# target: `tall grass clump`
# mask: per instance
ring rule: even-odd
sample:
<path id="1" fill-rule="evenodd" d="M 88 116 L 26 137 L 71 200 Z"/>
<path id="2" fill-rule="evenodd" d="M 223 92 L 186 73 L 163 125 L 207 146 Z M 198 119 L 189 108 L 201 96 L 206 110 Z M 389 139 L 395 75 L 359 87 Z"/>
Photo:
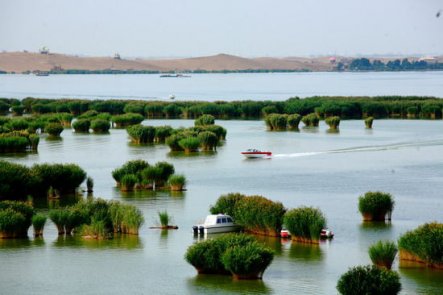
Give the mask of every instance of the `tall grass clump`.
<path id="1" fill-rule="evenodd" d="M 225 214 L 229 215 L 233 217 L 235 213 L 235 207 L 238 202 L 242 199 L 246 197 L 246 195 L 238 193 L 230 193 L 225 195 L 221 195 L 217 200 L 216 204 L 210 207 L 210 213 L 213 214 Z"/>
<path id="2" fill-rule="evenodd" d="M 397 247 L 394 242 L 388 241 L 378 241 L 378 242 L 370 246 L 368 251 L 370 258 L 374 265 L 390 270 L 392 266 L 393 262 L 398 251 Z"/>
<path id="3" fill-rule="evenodd" d="M 54 137 L 59 137 L 63 130 L 64 130 L 63 126 L 59 123 L 48 123 L 44 128 L 44 130 L 49 136 Z"/>
<path id="4" fill-rule="evenodd" d="M 310 113 L 310 114 L 303 116 L 301 120 L 305 125 L 307 127 L 318 127 L 319 123 L 319 117 L 314 113 Z"/>
<path id="5" fill-rule="evenodd" d="M 134 174 L 126 174 L 121 178 L 120 183 L 120 189 L 123 191 L 132 191 L 137 183 L 139 182 L 139 178 Z M 147 169 L 149 169 L 148 167 Z"/>
<path id="6" fill-rule="evenodd" d="M 198 152 L 199 147 L 200 145 L 200 141 L 198 138 L 194 137 L 186 137 L 184 138 L 179 140 L 178 144 L 184 151 L 186 153 Z"/>
<path id="7" fill-rule="evenodd" d="M 166 138 L 165 142 L 173 152 L 183 151 L 184 150 L 179 144 L 180 140 L 181 140 L 185 137 L 181 134 L 179 134 L 175 133 L 177 134 L 172 134 L 172 135 Z"/>
<path id="8" fill-rule="evenodd" d="M 235 219 L 236 223 L 242 226 L 245 231 L 264 235 L 275 236 L 279 236 L 283 222 L 283 217 L 286 211 L 282 203 L 272 201 L 261 196 L 249 196 L 240 199 L 235 205 L 233 218 Z"/>
<path id="9" fill-rule="evenodd" d="M 9 162 L 0 160 L 0 199 L 24 199 L 27 195 L 35 193 L 35 186 L 39 183 L 39 179 L 37 175 L 31 171 L 31 169 L 24 165 Z"/>
<path id="10" fill-rule="evenodd" d="M 95 119 L 91 121 L 91 126 L 90 126 L 94 133 L 108 133 L 110 128 L 110 122 L 104 119 Z"/>
<path id="11" fill-rule="evenodd" d="M 325 119 L 326 124 L 328 125 L 331 130 L 337 130 L 340 123 L 340 117 L 336 116 L 330 116 Z"/>
<path id="12" fill-rule="evenodd" d="M 196 127 L 197 126 L 215 125 L 215 120 L 214 116 L 207 114 L 203 114 L 203 115 L 196 119 L 194 123 Z"/>
<path id="13" fill-rule="evenodd" d="M 34 209 L 29 205 L 23 202 L 15 201 L 0 201 L 0 238 L 22 238 L 27 237 L 28 230 L 31 225 L 32 221 L 32 217 L 34 214 Z"/>
<path id="14" fill-rule="evenodd" d="M 230 270 L 226 269 L 221 259 L 228 248 L 237 246 L 239 247 L 243 247 L 251 243 L 255 242 L 255 239 L 251 236 L 244 234 L 225 234 L 213 239 L 209 239 L 196 243 L 188 248 L 185 254 L 185 260 L 189 263 L 194 266 L 199 274 L 230 274 Z"/>
<path id="15" fill-rule="evenodd" d="M 72 127 L 76 133 L 89 133 L 89 131 L 91 124 L 90 120 L 86 119 L 77 119 L 72 123 Z"/>
<path id="16" fill-rule="evenodd" d="M 400 277 L 396 272 L 377 268 L 378 267 L 367 265 L 369 266 L 359 266 L 351 268 L 341 276 L 337 284 L 337 289 L 341 295 L 359 295 L 363 294 L 380 295 L 394 295 L 399 293 L 401 289 Z"/>
<path id="17" fill-rule="evenodd" d="M 388 220 L 390 220 L 392 212 L 394 208 L 395 203 L 391 194 L 377 191 L 375 192 L 368 192 L 361 196 L 359 198 L 358 208 L 363 217 L 363 221 L 384 221 L 387 215 Z"/>
<path id="18" fill-rule="evenodd" d="M 319 242 L 321 230 L 326 227 L 326 219 L 323 214 L 319 209 L 311 207 L 300 207 L 298 208 L 292 209 L 287 212 L 284 217 L 284 223 L 287 228 L 290 232 L 293 240 L 300 242 L 307 243 L 312 243 L 316 244 Z"/>
<path id="19" fill-rule="evenodd" d="M 159 126 L 155 127 L 155 142 L 160 143 L 164 143 L 167 137 L 169 137 L 173 132 L 173 128 L 169 126 Z"/>
<path id="20" fill-rule="evenodd" d="M 117 185 L 120 185 L 122 177 L 125 175 L 130 174 L 136 175 L 137 177 L 141 177 L 141 171 L 148 167 L 150 167 L 149 163 L 143 160 L 132 160 L 125 163 L 125 164 L 118 168 L 112 171 L 112 176 L 117 183 Z"/>
<path id="21" fill-rule="evenodd" d="M 32 166 L 31 171 L 39 176 L 40 182 L 40 187 L 41 191 L 46 192 L 50 186 L 57 190 L 62 194 L 67 193 L 74 193 L 79 186 L 86 178 L 86 172 L 82 168 L 75 164 L 51 164 L 45 163 L 43 164 L 36 164 Z"/>
<path id="22" fill-rule="evenodd" d="M 287 126 L 287 122 L 288 116 L 284 114 L 280 114 L 272 113 L 274 114 L 270 114 L 265 117 L 265 122 L 269 130 L 274 131 L 279 131 L 286 130 Z"/>
<path id="23" fill-rule="evenodd" d="M 168 177 L 168 184 L 171 190 L 174 191 L 180 191 L 184 190 L 184 187 L 186 183 L 186 178 L 184 175 L 180 174 L 174 174 Z"/>
<path id="24" fill-rule="evenodd" d="M 367 129 L 372 129 L 373 121 L 374 121 L 374 117 L 370 117 L 372 116 L 365 118 L 364 122 Z"/>
<path id="25" fill-rule="evenodd" d="M 208 131 L 203 131 L 198 134 L 198 138 L 200 145 L 201 149 L 204 151 L 215 151 L 219 140 L 216 134 L 212 132 Z"/>
<path id="26" fill-rule="evenodd" d="M 287 118 L 287 123 L 288 129 L 293 130 L 298 130 L 299 128 L 299 124 L 301 120 L 301 115 L 297 114 L 289 114 Z"/>
<path id="27" fill-rule="evenodd" d="M 128 134 L 131 138 L 131 141 L 136 144 L 140 144 L 153 143 L 156 133 L 156 128 L 151 126 L 133 125 L 126 128 Z"/>
<path id="28" fill-rule="evenodd" d="M 170 220 L 171 222 L 171 217 L 166 210 L 164 211 L 159 211 L 158 214 L 159 220 L 162 227 L 168 227 L 169 225 Z"/>
<path id="29" fill-rule="evenodd" d="M 434 222 L 432 223 L 427 223 L 418 227 L 415 230 L 409 231 L 404 234 L 399 238 L 398 243 L 400 261 L 414 261 L 431 267 L 443 269 L 443 223 Z"/>
<path id="30" fill-rule="evenodd" d="M 37 214 L 32 217 L 32 223 L 34 230 L 34 236 L 37 237 L 42 236 L 44 228 L 47 218 L 45 215 L 41 214 Z"/>
<path id="31" fill-rule="evenodd" d="M 261 279 L 265 270 L 272 262 L 274 255 L 272 250 L 256 242 L 252 242 L 242 246 L 237 246 L 229 247 L 222 256 L 221 260 L 225 268 L 230 271 L 235 279 Z"/>
<path id="32" fill-rule="evenodd" d="M 118 115 L 112 116 L 111 120 L 115 125 L 116 128 L 121 128 L 126 127 L 132 125 L 140 124 L 144 119 L 144 116 L 136 113 L 126 113 L 128 114 Z"/>
<path id="33" fill-rule="evenodd" d="M 93 177 L 88 176 L 86 180 L 87 192 L 89 193 L 93 192 L 94 182 L 92 178 Z"/>

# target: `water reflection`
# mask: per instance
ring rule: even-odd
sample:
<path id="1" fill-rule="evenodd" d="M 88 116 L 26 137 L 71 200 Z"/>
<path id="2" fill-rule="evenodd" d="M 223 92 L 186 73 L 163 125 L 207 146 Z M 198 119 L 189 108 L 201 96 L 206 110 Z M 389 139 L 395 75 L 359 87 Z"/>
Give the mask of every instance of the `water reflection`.
<path id="1" fill-rule="evenodd" d="M 216 156 L 217 155 L 217 151 L 202 151 L 200 152 L 193 152 L 189 153 L 181 152 L 168 152 L 167 155 L 168 157 L 173 158 L 191 158 L 195 157 L 208 158 L 212 158 Z"/>
<path id="2" fill-rule="evenodd" d="M 323 254 L 320 246 L 316 244 L 307 244 L 301 243 L 293 242 L 290 244 L 289 251 L 289 257 L 297 260 L 304 261 L 322 261 L 323 259 Z"/>
<path id="3" fill-rule="evenodd" d="M 392 226 L 392 223 L 389 221 L 383 221 L 379 222 L 362 222 L 360 225 L 360 229 L 365 232 L 381 232 L 390 230 Z"/>
<path id="4" fill-rule="evenodd" d="M 264 244 L 268 247 L 272 249 L 276 255 L 281 255 L 282 253 L 282 241 L 280 237 L 259 236 L 258 236 L 259 235 L 255 236 L 256 240 Z"/>
<path id="5" fill-rule="evenodd" d="M 319 133 L 319 127 L 309 127 L 305 126 L 301 128 L 303 129 L 302 130 L 306 133 Z"/>
<path id="6" fill-rule="evenodd" d="M 199 293 L 216 294 L 224 294 L 228 293 L 243 294 L 247 293 L 250 294 L 268 294 L 273 293 L 273 290 L 267 286 L 265 282 L 261 280 L 233 280 L 231 276 L 211 275 L 198 275 L 188 280 L 188 289 L 191 294 Z"/>
<path id="7" fill-rule="evenodd" d="M 443 288 L 443 271 L 434 269 L 426 268 L 420 267 L 422 268 L 399 268 L 399 272 L 402 277 L 403 284 L 407 286 L 409 290 L 410 288 L 415 289 L 415 293 L 418 294 L 441 295 Z"/>
<path id="8" fill-rule="evenodd" d="M 58 236 L 56 240 L 53 242 L 53 246 L 61 248 L 62 247 L 82 248 L 95 249 L 123 249 L 127 250 L 142 249 L 143 245 L 139 237 L 135 235 L 126 235 L 116 234 L 110 239 L 86 239 L 79 236 L 74 236 L 66 235 Z"/>
<path id="9" fill-rule="evenodd" d="M 116 190 L 116 191 L 122 198 L 127 199 L 157 199 L 170 198 L 172 197 L 173 199 L 182 200 L 186 195 L 186 191 L 180 191 L 158 190 L 154 191 L 150 190 L 143 190 L 125 191 L 121 191 L 117 189 Z"/>
<path id="10" fill-rule="evenodd" d="M 44 239 L 41 237 L 32 240 L 28 238 L 14 239 L 0 239 L 0 248 L 3 249 L 14 249 L 12 250 L 18 249 L 32 247 L 43 247 L 45 244 Z"/>

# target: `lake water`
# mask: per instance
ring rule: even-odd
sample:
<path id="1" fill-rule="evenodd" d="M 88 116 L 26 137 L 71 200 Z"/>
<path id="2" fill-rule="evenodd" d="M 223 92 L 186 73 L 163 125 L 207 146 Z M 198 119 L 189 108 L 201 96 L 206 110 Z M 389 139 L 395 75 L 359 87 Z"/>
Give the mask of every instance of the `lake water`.
<path id="1" fill-rule="evenodd" d="M 168 100 L 171 94 L 175 95 L 177 100 L 202 100 L 206 101 L 251 99 L 256 100 L 285 100 L 292 96 L 307 97 L 316 95 L 355 96 L 405 95 L 433 96 L 443 97 L 443 70 L 433 72 L 386 72 L 346 73 L 330 72 L 300 73 L 228 74 L 193 74 L 191 78 L 161 78 L 157 75 L 53 75 L 45 77 L 30 75 L 0 75 L 0 97 L 9 97 L 22 98 L 30 96 L 48 98 L 121 99 Z"/>
<path id="2" fill-rule="evenodd" d="M 59 238 L 51 221 L 46 226 L 43 239 L 15 240 L 0 240 L 0 294 L 311 294 L 337 294 L 335 287 L 339 276 L 352 266 L 370 263 L 367 251 L 369 245 L 381 239 L 396 240 L 401 234 L 426 222 L 434 221 L 443 222 L 443 121 L 409 120 L 375 120 L 373 130 L 365 130 L 363 120 L 341 121 L 339 134 L 329 134 L 323 121 L 318 129 L 302 129 L 298 132 L 267 132 L 263 121 L 216 121 L 228 130 L 227 141 L 216 153 L 189 157 L 169 155 L 169 147 L 161 145 L 140 147 L 131 145 L 125 131 L 114 129 L 107 135 L 81 135 L 65 129 L 59 142 L 41 139 L 38 154 L 18 155 L 2 155 L 0 158 L 28 165 L 43 162 L 74 162 L 84 168 L 95 181 L 94 196 L 123 201 L 134 205 L 142 210 L 146 221 L 138 237 L 120 237 L 107 241 L 86 241 L 76 238 Z M 207 215 L 209 206 L 221 195 L 230 192 L 241 192 L 247 194 L 259 194 L 281 202 L 288 208 L 304 205 L 319 207 L 327 217 L 329 226 L 336 234 L 335 238 L 316 247 L 281 241 L 275 238 L 259 238 L 275 250 L 275 259 L 265 273 L 262 281 L 232 281 L 231 277 L 215 276 L 197 276 L 196 272 L 183 258 L 186 249 L 195 242 L 191 227 Z M 156 192 L 119 193 L 110 172 L 130 159 L 143 159 L 152 163 L 165 160 L 174 164 L 177 172 L 185 174 L 189 182 L 187 191 L 182 193 Z M 393 193 L 396 203 L 391 224 L 372 226 L 363 224 L 357 208 L 358 196 L 370 190 L 379 190 Z M 403 288 L 402 294 L 441 294 L 443 289 L 443 272 L 429 269 L 399 268 L 397 259 L 393 268 L 399 271 Z M 167 209 L 180 229 L 164 232 L 148 228 L 157 223 L 157 212 Z M 271 159 L 245 160 L 239 152 L 251 147 L 272 151 L 274 155 Z M 192 126 L 193 120 L 147 120 L 144 124 L 157 125 Z"/>

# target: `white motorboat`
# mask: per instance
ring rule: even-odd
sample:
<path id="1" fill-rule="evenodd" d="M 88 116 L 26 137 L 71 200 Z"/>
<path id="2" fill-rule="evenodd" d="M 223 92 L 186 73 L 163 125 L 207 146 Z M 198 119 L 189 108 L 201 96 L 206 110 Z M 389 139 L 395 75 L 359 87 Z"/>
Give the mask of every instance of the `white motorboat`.
<path id="1" fill-rule="evenodd" d="M 214 215 L 208 215 L 205 220 L 203 224 L 200 224 L 193 226 L 193 231 L 195 235 L 200 234 L 225 233 L 228 232 L 234 232 L 239 230 L 240 226 L 236 225 L 232 217 L 228 215 L 224 214 L 218 214 Z"/>
<path id="2" fill-rule="evenodd" d="M 320 238 L 323 239 L 330 239 L 334 237 L 334 233 L 328 229 L 322 229 L 320 234 Z"/>
<path id="3" fill-rule="evenodd" d="M 249 149 L 240 153 L 245 156 L 247 158 L 259 158 L 268 157 L 272 156 L 272 152 L 268 151 L 261 151 L 257 149 Z"/>

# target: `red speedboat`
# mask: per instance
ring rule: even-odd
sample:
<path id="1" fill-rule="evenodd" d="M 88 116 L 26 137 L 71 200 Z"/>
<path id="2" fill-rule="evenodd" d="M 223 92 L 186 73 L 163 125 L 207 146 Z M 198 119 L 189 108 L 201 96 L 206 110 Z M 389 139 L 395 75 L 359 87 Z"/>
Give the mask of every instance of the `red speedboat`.
<path id="1" fill-rule="evenodd" d="M 268 157 L 272 156 L 272 152 L 266 151 L 262 151 L 255 149 L 249 149 L 241 153 L 247 158 L 259 158 Z"/>

